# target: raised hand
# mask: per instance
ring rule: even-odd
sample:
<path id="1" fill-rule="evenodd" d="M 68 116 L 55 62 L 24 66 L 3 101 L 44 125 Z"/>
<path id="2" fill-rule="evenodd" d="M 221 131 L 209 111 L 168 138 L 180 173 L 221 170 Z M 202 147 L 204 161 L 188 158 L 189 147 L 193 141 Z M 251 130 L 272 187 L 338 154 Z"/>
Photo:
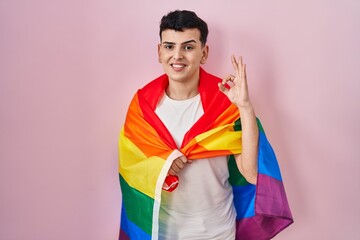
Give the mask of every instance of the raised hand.
<path id="1" fill-rule="evenodd" d="M 243 62 L 242 57 L 238 59 L 232 54 L 231 60 L 235 73 L 235 75 L 230 74 L 222 80 L 222 82 L 218 84 L 219 90 L 225 94 L 229 99 L 233 103 L 239 108 L 252 107 L 251 102 L 249 97 L 247 80 L 246 75 L 246 66 Z M 228 85 L 228 88 L 225 86 Z"/>

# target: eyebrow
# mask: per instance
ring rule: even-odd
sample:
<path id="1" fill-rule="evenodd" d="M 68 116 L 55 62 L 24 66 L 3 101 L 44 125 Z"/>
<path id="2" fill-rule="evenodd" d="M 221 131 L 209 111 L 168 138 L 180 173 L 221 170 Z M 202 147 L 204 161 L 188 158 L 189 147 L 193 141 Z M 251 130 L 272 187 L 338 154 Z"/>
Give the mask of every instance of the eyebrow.
<path id="1" fill-rule="evenodd" d="M 183 45 L 190 43 L 196 43 L 196 41 L 194 40 L 190 40 L 186 41 L 180 44 Z M 169 42 L 166 41 L 162 43 L 165 44 L 169 44 L 173 45 L 177 44 L 173 42 Z"/>

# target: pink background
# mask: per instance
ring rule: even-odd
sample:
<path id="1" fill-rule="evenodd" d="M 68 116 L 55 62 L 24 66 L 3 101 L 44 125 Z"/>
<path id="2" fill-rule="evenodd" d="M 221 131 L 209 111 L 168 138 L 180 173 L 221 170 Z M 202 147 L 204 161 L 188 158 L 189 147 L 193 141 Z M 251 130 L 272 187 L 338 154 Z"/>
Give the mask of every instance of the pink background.
<path id="1" fill-rule="evenodd" d="M 275 238 L 296 240 L 313 239 L 360 239 L 360 126 L 360 0 L 246 1 L 128 1 L 100 0 L 87 1 L 71 0 L 63 1 L 35 0 L 29 1 L 1 0 L 0 6 L 0 240 L 115 240 L 118 232 L 120 205 L 120 194 L 117 171 L 117 142 L 128 104 L 135 90 L 163 72 L 157 61 L 158 23 L 164 14 L 173 9 L 192 9 L 209 24 L 210 59 L 204 68 L 220 77 L 231 73 L 230 54 L 241 54 L 248 65 L 248 75 L 251 94 L 258 115 L 261 119 L 279 159 L 295 223 Z"/>

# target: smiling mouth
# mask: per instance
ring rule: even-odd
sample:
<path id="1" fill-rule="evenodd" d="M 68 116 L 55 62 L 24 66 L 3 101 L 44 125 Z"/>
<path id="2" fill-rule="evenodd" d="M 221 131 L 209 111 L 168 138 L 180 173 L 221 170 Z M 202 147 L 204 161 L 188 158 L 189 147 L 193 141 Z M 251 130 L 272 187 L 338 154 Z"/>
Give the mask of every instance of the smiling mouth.
<path id="1" fill-rule="evenodd" d="M 180 71 L 186 67 L 186 65 L 185 64 L 181 64 L 173 63 L 175 64 L 170 64 L 172 68 L 176 71 Z"/>

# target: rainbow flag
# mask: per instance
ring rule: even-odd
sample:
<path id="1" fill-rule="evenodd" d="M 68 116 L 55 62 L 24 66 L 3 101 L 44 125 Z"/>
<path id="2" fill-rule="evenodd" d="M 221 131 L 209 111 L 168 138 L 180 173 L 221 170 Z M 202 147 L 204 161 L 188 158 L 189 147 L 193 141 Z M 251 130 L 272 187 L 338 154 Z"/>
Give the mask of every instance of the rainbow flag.
<path id="1" fill-rule="evenodd" d="M 228 155 L 230 176 L 229 181 L 233 187 L 234 203 L 237 214 L 236 239 L 249 240 L 255 240 L 270 239 L 291 224 L 293 220 L 286 196 L 278 164 L 274 152 L 267 139 L 259 120 L 258 180 L 256 185 L 248 183 L 238 170 L 233 155 L 241 152 L 241 127 L 238 109 L 218 89 L 217 83 L 222 80 L 200 69 L 199 91 L 204 109 L 204 114 L 185 135 L 181 148 L 179 150 L 169 132 L 155 113 L 156 106 L 168 83 L 167 75 L 163 75 L 148 84 L 143 88 L 137 91 L 130 104 L 124 126 L 121 131 L 119 143 L 119 173 L 122 196 L 122 208 L 121 215 L 120 240 L 137 240 L 158 239 L 158 219 L 161 200 L 162 186 L 173 159 L 183 154 L 189 159 L 193 160 L 217 156 Z"/>

